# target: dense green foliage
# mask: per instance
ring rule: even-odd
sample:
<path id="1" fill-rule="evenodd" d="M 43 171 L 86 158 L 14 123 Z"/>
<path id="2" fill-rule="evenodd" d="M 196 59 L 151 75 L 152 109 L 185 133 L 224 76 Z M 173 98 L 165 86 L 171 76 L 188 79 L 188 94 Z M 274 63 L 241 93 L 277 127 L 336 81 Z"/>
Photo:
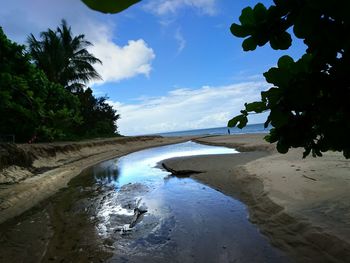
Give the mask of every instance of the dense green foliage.
<path id="1" fill-rule="evenodd" d="M 25 53 L 25 47 L 9 41 L 0 27 L 0 81 L 1 85 L 0 94 L 0 134 L 14 134 L 19 141 L 27 141 L 35 136 L 39 136 L 44 140 L 55 138 L 59 138 L 74 126 L 80 123 L 81 119 L 78 113 L 79 100 L 73 96 L 60 85 L 49 81 L 46 77 L 44 73 L 36 68 L 31 64 L 29 55 Z"/>
<path id="2" fill-rule="evenodd" d="M 277 142 L 277 150 L 281 153 L 286 153 L 292 147 L 301 147 L 305 148 L 304 157 L 312 152 L 313 156 L 322 156 L 322 152 L 330 150 L 342 151 L 346 158 L 350 158 L 350 31 L 350 1 L 346 0 L 329 1 L 325 0 L 274 0 L 275 4 L 267 8 L 262 4 L 257 4 L 254 8 L 248 7 L 242 10 L 240 18 L 240 24 L 232 24 L 231 31 L 235 36 L 245 38 L 242 45 L 244 51 L 255 50 L 257 46 L 262 46 L 269 42 L 273 49 L 288 49 L 292 43 L 291 31 L 298 38 L 303 40 L 307 47 L 306 53 L 299 60 L 295 61 L 289 56 L 284 56 L 279 59 L 277 67 L 272 68 L 264 74 L 267 82 L 273 84 L 271 88 L 261 94 L 261 101 L 245 104 L 245 109 L 241 111 L 241 115 L 235 117 L 229 121 L 228 126 L 242 128 L 247 124 L 249 112 L 258 113 L 270 111 L 265 126 L 272 125 L 271 133 L 265 138 L 269 143 Z"/>
<path id="3" fill-rule="evenodd" d="M 90 89 L 84 90 L 80 89 L 78 94 L 74 94 L 60 84 L 49 80 L 45 73 L 40 69 L 31 63 L 31 56 L 25 51 L 25 47 L 10 41 L 0 28 L 0 134 L 12 134 L 16 136 L 16 141 L 25 142 L 30 140 L 41 141 L 45 141 L 75 139 L 100 136 L 113 136 L 116 132 L 116 122 L 119 117 L 110 105 L 106 104 L 106 98 L 95 98 Z M 85 103 L 86 99 L 90 102 Z"/>
<path id="4" fill-rule="evenodd" d="M 120 117 L 112 107 L 112 106 L 106 103 L 107 97 L 102 97 L 96 98 L 92 95 L 92 91 L 89 87 L 85 90 L 78 91 L 77 95 L 80 101 L 80 111 L 83 121 L 81 125 L 77 126 L 76 132 L 87 137 L 106 137 L 114 135 L 114 131 L 117 129 L 116 122 Z"/>

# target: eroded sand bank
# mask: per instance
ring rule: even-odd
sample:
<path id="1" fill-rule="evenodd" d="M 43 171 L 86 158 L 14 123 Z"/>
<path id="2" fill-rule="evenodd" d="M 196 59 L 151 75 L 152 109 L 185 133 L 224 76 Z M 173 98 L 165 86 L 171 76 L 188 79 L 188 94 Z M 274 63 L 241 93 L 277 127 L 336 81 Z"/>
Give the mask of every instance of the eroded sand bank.
<path id="1" fill-rule="evenodd" d="M 177 137 L 165 138 L 154 136 L 152 137 L 142 136 L 140 137 L 128 137 L 112 139 L 97 140 L 75 143 L 61 143 L 30 145 L 19 145 L 20 149 L 35 155 L 33 163 L 31 167 L 21 167 L 17 165 L 12 165 L 4 169 L 0 173 L 0 200 L 0 223 L 5 221 L 24 212 L 55 193 L 62 188 L 66 186 L 71 179 L 81 173 L 82 170 L 99 162 L 124 155 L 131 152 L 147 148 L 186 141 L 193 137 Z"/>

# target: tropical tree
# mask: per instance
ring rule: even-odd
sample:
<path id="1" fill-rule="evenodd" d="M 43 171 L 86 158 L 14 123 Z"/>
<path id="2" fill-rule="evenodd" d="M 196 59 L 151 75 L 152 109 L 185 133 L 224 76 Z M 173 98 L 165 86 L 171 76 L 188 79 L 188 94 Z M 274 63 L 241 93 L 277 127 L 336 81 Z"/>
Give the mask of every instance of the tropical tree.
<path id="1" fill-rule="evenodd" d="M 79 101 L 77 97 L 72 94 L 59 84 L 49 81 L 43 72 L 35 67 L 30 61 L 30 57 L 25 51 L 25 47 L 17 44 L 7 39 L 0 26 L 0 117 L 0 134 L 8 134 L 15 135 L 17 141 L 25 142 L 30 140 L 34 137 L 42 141 L 58 139 L 64 139 L 71 136 L 73 128 L 81 123 L 81 118 L 79 112 Z"/>
<path id="2" fill-rule="evenodd" d="M 91 80 L 101 78 L 93 66 L 94 63 L 103 63 L 86 49 L 93 44 L 86 40 L 83 34 L 76 36 L 72 35 L 71 27 L 68 26 L 66 21 L 62 19 L 61 27 L 57 27 L 55 31 L 51 29 L 40 33 L 40 40 L 37 40 L 33 34 L 28 37 L 29 51 L 35 64 L 44 71 L 50 81 L 58 83 L 65 87 L 69 90 L 73 92 L 80 90 Z"/>

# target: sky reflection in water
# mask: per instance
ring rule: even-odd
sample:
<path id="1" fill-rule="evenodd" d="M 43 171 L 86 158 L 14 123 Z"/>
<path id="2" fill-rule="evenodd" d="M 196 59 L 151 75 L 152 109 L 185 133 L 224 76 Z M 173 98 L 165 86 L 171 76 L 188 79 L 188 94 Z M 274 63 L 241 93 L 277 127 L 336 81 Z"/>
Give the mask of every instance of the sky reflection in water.
<path id="1" fill-rule="evenodd" d="M 113 240 L 114 255 L 110 262 L 121 262 L 125 259 L 135 262 L 155 262 L 153 258 L 157 257 L 159 262 L 164 262 L 171 258 L 173 262 L 279 262 L 284 262 L 288 261 L 280 251 L 272 247 L 264 236 L 260 234 L 256 226 L 250 223 L 247 219 L 248 215 L 246 207 L 239 201 L 189 178 L 168 177 L 169 173 L 155 167 L 160 161 L 169 158 L 194 155 L 233 154 L 238 153 L 235 149 L 202 145 L 192 142 L 186 142 L 178 144 L 149 149 L 129 154 L 123 157 L 105 162 L 92 168 L 92 174 L 97 184 L 108 185 L 112 187 L 112 194 L 103 199 L 97 213 L 98 222 L 97 227 L 100 236 Z M 134 206 L 144 205 L 147 210 L 142 219 L 134 228 L 129 229 Z"/>
<path id="2" fill-rule="evenodd" d="M 128 183 L 155 183 L 160 180 L 169 173 L 155 167 L 157 163 L 163 160 L 176 157 L 202 155 L 225 154 L 231 154 L 238 153 L 236 150 L 224 147 L 209 146 L 198 144 L 190 141 L 188 142 L 149 149 L 129 154 L 123 157 L 105 162 L 93 168 L 93 172 L 96 182 L 106 185 L 114 185 L 117 189 Z"/>

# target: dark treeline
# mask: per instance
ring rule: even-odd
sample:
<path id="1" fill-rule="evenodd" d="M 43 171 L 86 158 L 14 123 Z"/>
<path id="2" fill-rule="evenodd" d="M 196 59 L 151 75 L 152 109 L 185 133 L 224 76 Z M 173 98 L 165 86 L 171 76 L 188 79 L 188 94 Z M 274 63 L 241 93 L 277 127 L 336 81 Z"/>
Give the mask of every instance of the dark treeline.
<path id="1" fill-rule="evenodd" d="M 102 63 L 85 49 L 92 44 L 85 40 L 83 35 L 73 37 L 71 31 L 64 20 L 62 25 L 54 31 L 50 29 L 41 33 L 39 41 L 32 35 L 28 37 L 29 48 L 10 41 L 0 26 L 0 135 L 15 135 L 16 141 L 20 142 L 37 141 L 74 140 L 97 137 L 108 137 L 117 135 L 117 129 L 116 122 L 120 117 L 112 107 L 106 102 L 107 97 L 94 98 L 91 89 L 85 86 L 89 81 L 100 77 L 93 67 L 93 63 Z"/>

